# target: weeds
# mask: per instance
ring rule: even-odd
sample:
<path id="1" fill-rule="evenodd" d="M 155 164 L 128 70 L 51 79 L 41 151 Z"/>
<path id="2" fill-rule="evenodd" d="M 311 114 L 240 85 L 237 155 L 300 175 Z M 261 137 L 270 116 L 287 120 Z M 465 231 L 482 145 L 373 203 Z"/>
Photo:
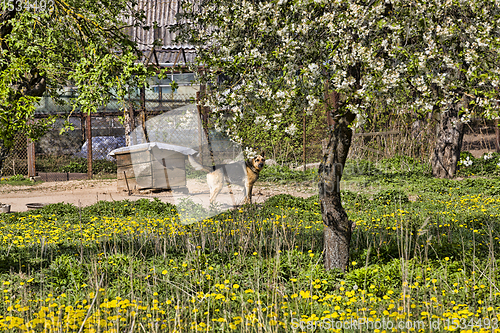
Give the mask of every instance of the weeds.
<path id="1" fill-rule="evenodd" d="M 285 195 L 273 196 L 261 206 L 249 205 L 213 216 L 194 224 L 184 225 L 179 210 L 193 207 L 187 201 L 177 207 L 154 200 L 103 202 L 82 209 L 66 204 L 49 205 L 40 210 L 10 215 L 0 215 L 0 280 L 4 301 L 0 306 L 0 327 L 5 331 L 39 331 L 132 332 L 189 331 L 286 332 L 302 326 L 303 332 L 329 321 L 333 323 L 356 320 L 423 323 L 422 331 L 431 331 L 431 322 L 440 320 L 440 330 L 455 330 L 471 323 L 471 331 L 481 331 L 479 326 L 493 328 L 497 325 L 500 312 L 500 298 L 497 250 L 500 243 L 498 178 L 466 180 L 428 180 L 422 174 L 406 178 L 390 177 L 385 173 L 364 176 L 380 185 L 374 193 L 342 191 L 343 205 L 357 226 L 351 239 L 351 261 L 348 273 L 325 271 L 322 264 L 323 226 L 317 196 L 306 199 Z M 409 196 L 418 196 L 420 200 L 408 201 Z"/>

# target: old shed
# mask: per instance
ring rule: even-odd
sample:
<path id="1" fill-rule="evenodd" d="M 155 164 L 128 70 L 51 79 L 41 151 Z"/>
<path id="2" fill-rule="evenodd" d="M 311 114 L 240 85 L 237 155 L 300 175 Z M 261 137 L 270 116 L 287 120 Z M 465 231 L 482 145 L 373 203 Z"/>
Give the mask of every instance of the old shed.
<path id="1" fill-rule="evenodd" d="M 117 161 L 118 190 L 131 192 L 140 190 L 151 189 L 157 189 L 187 191 L 186 182 L 186 171 L 185 164 L 186 160 L 189 155 L 194 155 L 198 152 L 190 148 L 156 142 L 147 143 L 126 147 L 113 150 L 109 155 L 115 157 Z"/>

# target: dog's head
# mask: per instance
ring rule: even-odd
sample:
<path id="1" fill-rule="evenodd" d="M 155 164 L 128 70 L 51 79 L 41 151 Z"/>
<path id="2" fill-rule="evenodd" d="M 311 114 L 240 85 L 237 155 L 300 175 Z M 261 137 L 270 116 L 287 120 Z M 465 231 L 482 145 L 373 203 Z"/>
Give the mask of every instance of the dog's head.
<path id="1" fill-rule="evenodd" d="M 265 164 L 265 157 L 264 153 L 260 153 L 262 154 L 256 156 L 250 160 L 251 163 L 256 170 L 260 172 L 263 168 Z"/>

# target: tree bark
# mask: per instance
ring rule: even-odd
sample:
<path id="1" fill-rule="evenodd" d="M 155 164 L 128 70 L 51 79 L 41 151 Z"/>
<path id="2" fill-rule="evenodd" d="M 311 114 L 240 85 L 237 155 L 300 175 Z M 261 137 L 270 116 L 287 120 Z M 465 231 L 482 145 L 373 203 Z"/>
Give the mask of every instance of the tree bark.
<path id="1" fill-rule="evenodd" d="M 462 146 L 464 125 L 460 120 L 458 114 L 459 106 L 456 104 L 441 114 L 441 118 L 438 125 L 437 142 L 431 160 L 431 164 L 433 176 L 437 178 L 452 178 L 455 176 Z"/>
<path id="2" fill-rule="evenodd" d="M 345 271 L 349 262 L 349 247 L 352 231 L 352 221 L 349 220 L 346 212 L 342 206 L 340 190 L 340 182 L 350 146 L 352 138 L 352 131 L 348 126 L 354 119 L 354 115 L 348 114 L 333 122 L 326 154 L 323 161 L 320 165 L 318 170 L 320 179 L 319 184 L 319 197 L 324 225 L 324 262 L 326 270 L 337 269 Z"/>
<path id="3" fill-rule="evenodd" d="M 126 146 L 131 146 L 137 144 L 137 139 L 135 133 L 133 132 L 135 127 L 135 112 L 132 103 L 129 103 L 129 105 L 128 109 L 124 114 L 124 126 L 125 132 Z"/>
<path id="4" fill-rule="evenodd" d="M 10 149 L 6 147 L 5 146 L 3 140 L 0 139 L 0 177 L 3 176 L 3 166 L 4 162 L 8 156 Z"/>

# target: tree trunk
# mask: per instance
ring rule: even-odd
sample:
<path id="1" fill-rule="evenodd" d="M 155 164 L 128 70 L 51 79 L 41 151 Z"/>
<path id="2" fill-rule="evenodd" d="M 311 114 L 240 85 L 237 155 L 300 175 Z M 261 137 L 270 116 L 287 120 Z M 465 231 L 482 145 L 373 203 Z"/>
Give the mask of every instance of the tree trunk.
<path id="1" fill-rule="evenodd" d="M 351 144 L 352 136 L 352 131 L 348 126 L 354 119 L 353 115 L 349 114 L 333 122 L 326 154 L 323 161 L 320 165 L 318 171 L 320 179 L 319 184 L 319 197 L 324 225 L 324 245 L 325 267 L 328 271 L 335 268 L 345 271 L 349 262 L 349 247 L 352 230 L 352 223 L 348 218 L 347 214 L 342 206 L 340 191 L 340 182 L 348 153 Z"/>
<path id="2" fill-rule="evenodd" d="M 453 178 L 456 172 L 462 146 L 464 125 L 460 120 L 458 116 L 458 111 L 459 107 L 456 104 L 441 114 L 441 118 L 438 126 L 437 141 L 431 160 L 431 164 L 433 176 L 437 178 Z"/>
<path id="3" fill-rule="evenodd" d="M 3 166 L 4 162 L 9 154 L 10 150 L 9 148 L 5 146 L 3 140 L 0 139 L 0 177 L 3 176 Z"/>
<path id="4" fill-rule="evenodd" d="M 133 132 L 135 127 L 135 113 L 131 102 L 129 105 L 128 112 L 127 110 L 124 114 L 124 124 L 125 134 L 126 146 L 131 146 L 137 144 L 137 138 L 133 136 L 136 134 Z"/>

